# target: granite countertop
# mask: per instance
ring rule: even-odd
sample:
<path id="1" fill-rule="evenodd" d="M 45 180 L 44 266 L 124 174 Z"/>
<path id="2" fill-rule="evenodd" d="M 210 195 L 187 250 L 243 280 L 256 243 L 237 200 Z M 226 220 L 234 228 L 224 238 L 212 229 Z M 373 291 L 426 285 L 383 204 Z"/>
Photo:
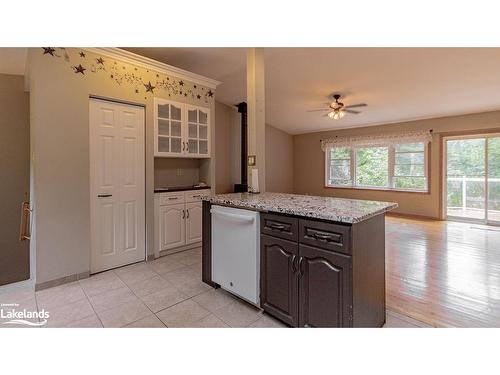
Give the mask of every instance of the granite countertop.
<path id="1" fill-rule="evenodd" d="M 178 187 L 159 187 L 154 189 L 154 193 L 169 192 L 187 191 L 192 190 L 203 190 L 212 188 L 209 186 L 180 186 Z"/>
<path id="2" fill-rule="evenodd" d="M 399 204 L 391 202 L 372 201 L 326 197 L 267 192 L 258 194 L 240 193 L 223 194 L 201 198 L 215 204 L 262 211 L 281 213 L 339 222 L 352 224 L 357 223 L 372 217 L 386 212 L 396 208 Z"/>

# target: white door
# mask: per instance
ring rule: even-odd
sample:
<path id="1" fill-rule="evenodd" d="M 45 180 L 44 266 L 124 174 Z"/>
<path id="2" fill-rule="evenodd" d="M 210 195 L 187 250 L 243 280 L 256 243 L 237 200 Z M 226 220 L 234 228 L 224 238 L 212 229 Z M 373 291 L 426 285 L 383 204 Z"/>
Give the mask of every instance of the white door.
<path id="1" fill-rule="evenodd" d="M 144 139 L 144 108 L 136 106 L 91 99 L 90 104 L 90 171 L 91 215 L 91 273 L 94 273 L 140 261 L 145 259 L 145 172 Z"/>
<path id="2" fill-rule="evenodd" d="M 185 245 L 185 204 L 176 204 L 174 205 L 170 205 L 160 206 L 159 211 L 159 216 L 160 250 L 166 250 Z"/>
<path id="3" fill-rule="evenodd" d="M 202 241 L 202 203 L 186 203 L 186 244 L 190 244 Z"/>

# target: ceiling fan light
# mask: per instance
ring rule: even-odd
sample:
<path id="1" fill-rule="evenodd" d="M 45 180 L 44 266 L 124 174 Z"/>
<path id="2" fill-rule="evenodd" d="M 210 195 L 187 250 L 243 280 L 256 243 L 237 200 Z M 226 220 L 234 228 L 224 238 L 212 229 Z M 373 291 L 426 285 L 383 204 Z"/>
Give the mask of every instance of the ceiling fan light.
<path id="1" fill-rule="evenodd" d="M 336 112 L 332 111 L 328 113 L 328 117 L 330 118 L 334 118 L 335 117 L 335 113 Z"/>
<path id="2" fill-rule="evenodd" d="M 344 117 L 345 116 L 345 112 L 340 110 L 338 111 L 339 119 Z"/>

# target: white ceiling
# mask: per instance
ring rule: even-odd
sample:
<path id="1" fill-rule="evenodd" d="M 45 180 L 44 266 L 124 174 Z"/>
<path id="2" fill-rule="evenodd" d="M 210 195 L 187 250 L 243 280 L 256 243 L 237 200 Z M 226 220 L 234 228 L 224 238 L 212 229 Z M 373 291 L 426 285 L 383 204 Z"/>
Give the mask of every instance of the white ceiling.
<path id="1" fill-rule="evenodd" d="M 379 124 L 494 110 L 500 109 L 500 48 L 287 48 L 265 48 L 266 77 L 266 122 L 274 126 L 293 134 Z M 216 92 L 216 99 L 230 105 L 246 100 L 245 49 L 225 48 L 127 48 L 132 51 L 202 75 L 222 81 Z M 348 115 L 339 121 L 323 117 L 321 112 L 311 113 L 306 110 L 321 108 L 322 104 L 329 101 L 328 96 L 335 91 L 345 95 L 344 103 L 348 105 L 363 102 L 369 104 L 360 115 Z"/>
<path id="2" fill-rule="evenodd" d="M 25 71 L 25 67 L 27 52 L 27 48 L 0 48 L 0 74 L 24 75 Z"/>
<path id="3" fill-rule="evenodd" d="M 265 48 L 266 76 L 266 122 L 292 134 L 329 130 L 487 111 L 500 109 L 500 48 Z M 242 48 L 126 48 L 132 51 L 223 82 L 217 89 L 216 99 L 231 106 L 246 99 L 246 51 Z M 322 116 L 322 112 L 307 112 L 307 110 L 320 108 L 329 100 L 328 96 L 334 92 L 340 92 L 346 97 L 342 100 L 346 105 L 364 102 L 369 105 L 358 115 L 348 115 L 340 120 L 332 120 Z M 13 74 L 24 74 L 26 48 L 0 48 L 0 73 Z"/>

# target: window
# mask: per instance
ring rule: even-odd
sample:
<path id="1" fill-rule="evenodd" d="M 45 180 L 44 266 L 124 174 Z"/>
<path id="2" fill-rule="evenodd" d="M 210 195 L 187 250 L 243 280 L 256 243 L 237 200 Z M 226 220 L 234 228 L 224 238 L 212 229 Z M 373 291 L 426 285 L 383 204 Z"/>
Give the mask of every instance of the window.
<path id="1" fill-rule="evenodd" d="M 389 145 L 350 147 L 328 147 L 326 154 L 326 178 L 327 186 L 400 190 L 411 191 L 427 191 L 427 147 L 425 142 L 414 142 Z"/>
<path id="2" fill-rule="evenodd" d="M 413 143 L 409 144 L 405 144 L 395 145 L 394 150 L 395 154 L 394 163 L 394 187 L 400 189 L 422 190 L 426 190 L 425 144 L 421 143 Z"/>
<path id="3" fill-rule="evenodd" d="M 389 178 L 388 167 L 388 153 L 389 155 L 388 147 L 365 147 L 356 149 L 355 155 L 356 161 L 356 168 L 355 172 L 356 178 L 356 186 L 365 187 L 387 187 Z"/>
<path id="4" fill-rule="evenodd" d="M 333 148 L 327 153 L 329 160 L 328 159 L 329 171 L 329 184 L 336 185 L 351 185 L 351 150 L 348 148 Z"/>

